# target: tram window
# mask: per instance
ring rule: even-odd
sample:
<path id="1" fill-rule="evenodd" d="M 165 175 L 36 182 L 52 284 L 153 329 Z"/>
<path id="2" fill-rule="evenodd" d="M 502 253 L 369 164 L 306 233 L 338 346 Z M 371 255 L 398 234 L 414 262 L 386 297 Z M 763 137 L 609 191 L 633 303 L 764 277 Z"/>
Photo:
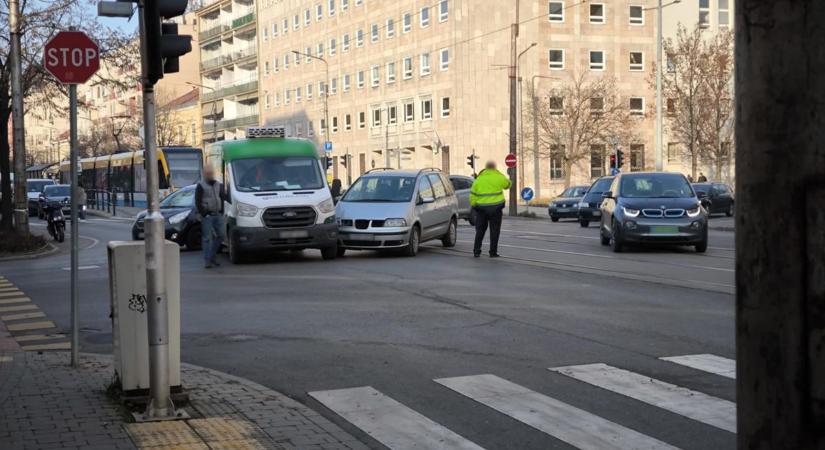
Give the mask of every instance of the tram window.
<path id="1" fill-rule="evenodd" d="M 143 164 L 138 164 L 134 166 L 134 192 L 146 192 L 146 187 L 145 168 Z"/>
<path id="2" fill-rule="evenodd" d="M 162 162 L 158 160 L 158 182 L 159 186 L 158 187 L 160 190 L 169 189 L 169 185 L 168 178 L 164 170 Z"/>

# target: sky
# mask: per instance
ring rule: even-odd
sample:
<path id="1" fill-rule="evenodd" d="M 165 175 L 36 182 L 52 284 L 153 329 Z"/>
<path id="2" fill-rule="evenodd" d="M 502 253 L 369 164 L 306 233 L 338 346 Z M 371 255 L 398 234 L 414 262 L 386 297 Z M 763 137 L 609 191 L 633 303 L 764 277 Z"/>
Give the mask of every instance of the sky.
<path id="1" fill-rule="evenodd" d="M 132 32 L 137 29 L 138 21 L 137 15 L 134 15 L 131 19 L 123 18 L 111 18 L 103 17 L 99 18 L 101 24 L 108 27 L 123 30 L 127 32 Z M 91 15 L 97 15 L 97 2 L 90 2 L 86 7 Z"/>

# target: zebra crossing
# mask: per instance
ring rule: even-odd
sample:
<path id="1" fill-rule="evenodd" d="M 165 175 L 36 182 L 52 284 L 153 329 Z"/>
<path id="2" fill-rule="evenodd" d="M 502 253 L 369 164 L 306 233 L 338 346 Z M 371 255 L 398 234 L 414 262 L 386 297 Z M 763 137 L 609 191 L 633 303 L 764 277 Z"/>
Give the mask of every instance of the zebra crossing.
<path id="1" fill-rule="evenodd" d="M 46 314 L 41 311 L 37 305 L 11 282 L 4 277 L 0 275 L 0 320 L 11 335 L 17 342 L 23 351 L 69 350 L 71 345 L 67 336 L 57 333 L 57 326 L 50 320 L 46 320 Z"/>
<path id="2" fill-rule="evenodd" d="M 432 379 L 434 383 L 574 447 L 583 449 L 674 449 L 678 447 L 590 412 L 492 374 L 473 375 Z M 309 392 L 310 396 L 330 410 L 390 449 L 478 449 L 482 447 L 370 386 Z M 604 363 L 595 363 L 548 368 L 548 373 L 572 379 L 597 389 L 606 390 L 730 433 L 736 433 L 736 406 L 733 402 Z M 735 361 L 711 354 L 660 357 L 663 362 L 735 380 Z"/>

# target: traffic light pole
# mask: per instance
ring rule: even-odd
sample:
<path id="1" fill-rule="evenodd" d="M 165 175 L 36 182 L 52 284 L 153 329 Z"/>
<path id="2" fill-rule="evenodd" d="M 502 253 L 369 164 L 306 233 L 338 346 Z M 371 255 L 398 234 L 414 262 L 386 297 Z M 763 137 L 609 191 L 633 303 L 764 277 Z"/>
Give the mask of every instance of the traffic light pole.
<path id="1" fill-rule="evenodd" d="M 509 94 L 510 98 L 509 107 L 509 153 L 513 155 L 517 153 L 517 68 L 518 61 L 517 52 L 517 44 L 519 32 L 519 1 L 516 1 L 516 20 L 511 26 L 511 63 L 509 69 Z M 511 185 L 509 191 L 509 216 L 517 216 L 517 177 L 518 165 L 508 171 Z"/>

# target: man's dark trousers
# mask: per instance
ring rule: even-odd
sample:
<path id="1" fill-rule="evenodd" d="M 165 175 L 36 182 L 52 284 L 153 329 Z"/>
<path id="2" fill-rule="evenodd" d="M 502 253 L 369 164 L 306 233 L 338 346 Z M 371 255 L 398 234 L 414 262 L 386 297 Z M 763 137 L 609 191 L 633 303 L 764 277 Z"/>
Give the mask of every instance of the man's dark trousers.
<path id="1" fill-rule="evenodd" d="M 474 247 L 474 254 L 478 256 L 481 252 L 482 242 L 489 225 L 490 231 L 490 254 L 493 255 L 497 254 L 498 242 L 501 228 L 504 204 L 476 206 L 474 207 L 476 216 L 475 221 L 476 233 Z"/>

